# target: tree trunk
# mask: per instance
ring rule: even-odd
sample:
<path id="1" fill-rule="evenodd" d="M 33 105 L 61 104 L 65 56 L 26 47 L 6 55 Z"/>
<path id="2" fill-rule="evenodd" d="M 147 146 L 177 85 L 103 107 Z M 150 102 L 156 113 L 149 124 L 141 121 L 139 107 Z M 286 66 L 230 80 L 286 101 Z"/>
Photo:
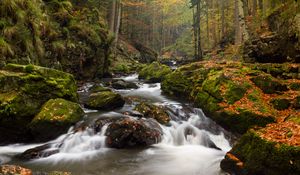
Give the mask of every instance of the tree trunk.
<path id="1" fill-rule="evenodd" d="M 118 38 L 120 29 L 121 19 L 122 9 L 122 5 L 120 1 L 121 0 L 118 0 L 117 6 L 117 10 L 115 11 L 117 11 L 116 16 L 117 17 L 116 21 L 115 32 L 114 30 L 115 34 L 115 42 L 118 42 Z"/>
<path id="2" fill-rule="evenodd" d="M 116 14 L 115 16 L 116 10 L 116 0 L 113 0 L 111 4 L 111 6 L 109 16 L 109 29 L 112 33 L 113 32 L 116 30 L 114 29 L 115 23 L 115 18 Z"/>
<path id="3" fill-rule="evenodd" d="M 197 20 L 198 36 L 198 40 L 197 38 L 198 42 L 197 44 L 198 46 L 198 60 L 202 60 L 202 54 L 201 39 L 201 5 L 200 7 L 201 3 L 201 0 L 199 0 L 198 4 L 197 5 L 197 16 L 198 20 Z"/>
<path id="4" fill-rule="evenodd" d="M 221 34 L 223 38 L 225 35 L 225 0 L 221 0 Z"/>
<path id="5" fill-rule="evenodd" d="M 234 19 L 235 27 L 235 45 L 240 45 L 242 41 L 240 28 L 239 15 L 239 0 L 235 0 L 235 21 Z"/>
<path id="6" fill-rule="evenodd" d="M 253 0 L 253 7 L 252 12 L 253 16 L 256 16 L 257 12 L 257 0 Z"/>

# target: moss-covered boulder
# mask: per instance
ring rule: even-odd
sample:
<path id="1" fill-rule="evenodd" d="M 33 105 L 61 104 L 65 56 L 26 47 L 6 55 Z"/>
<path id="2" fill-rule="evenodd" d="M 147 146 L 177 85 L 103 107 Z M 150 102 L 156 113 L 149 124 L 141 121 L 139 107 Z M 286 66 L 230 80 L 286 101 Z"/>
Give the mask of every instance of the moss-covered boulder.
<path id="1" fill-rule="evenodd" d="M 27 124 L 31 122 L 35 115 L 39 112 L 42 105 L 50 99 L 61 98 L 78 103 L 77 88 L 76 83 L 72 75 L 67 73 L 52 69 L 31 65 L 24 65 L 8 64 L 0 70 L 0 128 L 6 131 L 5 135 L 0 137 L 0 142 L 6 142 L 10 140 L 21 141 L 25 141 L 25 138 L 30 136 L 26 132 L 27 130 Z M 25 132 L 27 136 L 22 136 Z M 0 135 L 1 135 L 5 132 L 1 132 Z"/>
<path id="2" fill-rule="evenodd" d="M 257 174 L 264 175 L 283 175 L 281 174 L 295 175 L 300 174 L 300 156 L 299 133 L 300 125 L 289 122 L 282 124 L 273 124 L 264 129 L 257 131 L 252 130 L 245 134 L 227 155 L 221 163 L 221 168 L 229 173 L 247 175 Z"/>
<path id="3" fill-rule="evenodd" d="M 135 111 L 136 110 L 142 114 L 143 114 L 143 117 L 148 118 L 152 118 L 159 122 L 159 123 L 163 124 L 167 124 L 169 123 L 171 119 L 167 112 L 161 107 L 153 105 L 153 104 L 143 102 L 139 104 L 135 107 Z"/>
<path id="4" fill-rule="evenodd" d="M 113 80 L 111 84 L 112 88 L 117 89 L 136 89 L 139 87 L 133 82 L 128 82 L 124 80 L 120 80 L 122 79 L 118 80 Z"/>
<path id="5" fill-rule="evenodd" d="M 278 80 L 270 75 L 261 75 L 251 78 L 251 81 L 253 81 L 257 87 L 258 87 L 263 90 L 264 93 L 270 94 L 279 92 L 288 90 L 287 89 L 287 86 L 281 83 L 280 80 Z"/>
<path id="6" fill-rule="evenodd" d="M 152 83 L 161 82 L 163 80 L 165 76 L 172 72 L 171 68 L 165 65 L 161 64 L 157 62 L 154 62 L 149 65 L 145 66 L 139 73 L 139 79 L 143 79 L 147 82 Z"/>
<path id="7" fill-rule="evenodd" d="M 291 104 L 291 100 L 290 99 L 282 98 L 275 98 L 277 99 L 272 99 L 271 102 L 274 108 L 278 110 L 284 110 L 289 108 Z"/>
<path id="8" fill-rule="evenodd" d="M 29 125 L 30 128 L 36 140 L 48 140 L 53 139 L 62 134 L 66 132 L 71 126 L 75 124 L 82 119 L 84 115 L 84 111 L 82 109 L 79 104 L 62 99 L 51 99 L 44 104 L 40 111 L 34 118 Z"/>
<path id="9" fill-rule="evenodd" d="M 101 110 L 111 110 L 116 108 L 121 107 L 125 104 L 125 101 L 121 95 L 111 91 L 111 90 L 107 91 L 98 92 L 90 94 L 87 104 L 85 105 L 87 108 Z"/>
<path id="10" fill-rule="evenodd" d="M 242 134 L 246 132 L 250 128 L 256 126 L 264 127 L 266 124 L 275 122 L 280 118 L 287 117 L 296 110 L 289 106 L 295 106 L 296 101 L 294 96 L 298 92 L 288 88 L 293 83 L 298 82 L 298 80 L 284 80 L 274 77 L 266 71 L 258 68 L 258 65 L 254 65 L 237 62 L 217 63 L 219 62 L 202 62 L 194 63 L 183 66 L 166 76 L 162 83 L 162 88 L 163 92 L 170 95 L 181 96 L 193 101 L 197 107 L 202 108 L 206 114 L 222 126 L 231 131 Z M 279 101 L 274 99 L 284 99 Z M 280 111 L 286 109 L 284 113 Z M 273 65 L 265 65 L 271 67 Z"/>
<path id="11" fill-rule="evenodd" d="M 96 85 L 92 86 L 90 89 L 89 87 L 89 92 L 92 93 L 102 92 L 107 91 L 111 91 L 109 88 L 98 85 Z"/>

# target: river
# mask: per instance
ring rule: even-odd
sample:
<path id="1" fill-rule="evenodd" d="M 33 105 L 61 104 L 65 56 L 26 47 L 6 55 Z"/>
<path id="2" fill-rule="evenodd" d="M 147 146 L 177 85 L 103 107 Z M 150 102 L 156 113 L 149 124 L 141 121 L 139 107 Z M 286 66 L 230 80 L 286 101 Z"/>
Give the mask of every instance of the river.
<path id="1" fill-rule="evenodd" d="M 159 83 L 153 84 L 146 84 L 138 80 L 137 75 L 126 76 L 120 79 L 137 83 L 140 88 L 129 90 L 115 90 L 125 97 L 136 97 L 148 100 L 157 105 L 162 105 L 167 108 L 173 120 L 171 121 L 169 126 L 161 126 L 163 129 L 163 138 L 161 142 L 148 148 L 141 149 L 114 149 L 105 147 L 105 131 L 106 127 L 103 127 L 100 133 L 94 133 L 90 130 L 75 132 L 70 128 L 69 132 L 50 142 L 55 148 L 55 143 L 64 143 L 59 149 L 59 153 L 53 155 L 49 157 L 39 159 L 27 162 L 21 162 L 13 158 L 16 154 L 21 153 L 26 150 L 43 144 L 32 144 L 28 145 L 18 144 L 3 146 L 0 147 L 0 163 L 5 164 L 18 164 L 36 171 L 51 171 L 55 170 L 64 171 L 68 171 L 75 175 L 175 175 L 218 175 L 223 174 L 220 168 L 220 163 L 227 151 L 231 150 L 231 134 L 224 130 L 214 122 L 205 116 L 201 109 L 193 108 L 191 104 L 177 99 L 172 99 L 167 97 L 162 94 Z M 133 104 L 127 104 L 121 109 L 108 112 L 102 112 L 85 109 L 86 114 L 85 121 L 92 122 L 99 117 L 118 115 L 133 108 Z M 87 83 L 78 93 L 84 98 L 87 90 L 93 83 Z M 209 147 L 210 142 L 213 142 L 219 149 Z M 187 128 L 193 134 L 186 134 Z"/>

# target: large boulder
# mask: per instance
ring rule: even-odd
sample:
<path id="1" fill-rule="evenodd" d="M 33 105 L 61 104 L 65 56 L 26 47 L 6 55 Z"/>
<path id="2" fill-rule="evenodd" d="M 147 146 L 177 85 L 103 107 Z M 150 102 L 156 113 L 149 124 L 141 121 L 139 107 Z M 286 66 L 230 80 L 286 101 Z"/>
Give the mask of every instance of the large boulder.
<path id="1" fill-rule="evenodd" d="M 153 83 L 161 82 L 164 78 L 167 75 L 172 72 L 171 68 L 165 65 L 161 64 L 157 62 L 153 62 L 153 63 L 144 67 L 139 73 L 139 79 L 144 79 L 146 82 Z"/>
<path id="2" fill-rule="evenodd" d="M 62 99 L 52 99 L 50 100 L 44 104 L 41 110 L 33 119 L 29 125 L 32 133 L 33 133 L 34 137 L 40 141 L 43 140 L 48 140 L 53 139 L 60 135 L 64 133 L 73 125 L 80 121 L 84 115 L 84 111 L 82 109 L 79 104 Z"/>
<path id="3" fill-rule="evenodd" d="M 140 53 L 140 57 L 141 57 L 139 61 L 142 63 L 151 63 L 155 61 L 157 61 L 158 55 L 158 53 L 151 49 L 152 48 L 147 47 L 144 45 L 140 43 L 136 42 L 134 42 L 133 45 Z"/>
<path id="4" fill-rule="evenodd" d="M 125 101 L 121 95 L 111 91 L 112 90 L 107 90 L 109 91 L 102 91 L 90 94 L 86 107 L 91 108 L 89 109 L 106 110 L 111 110 L 116 108 L 121 107 L 125 104 Z"/>
<path id="5" fill-rule="evenodd" d="M 171 119 L 167 112 L 162 107 L 153 105 L 153 104 L 142 102 L 136 106 L 135 109 L 143 115 L 143 117 L 148 118 L 152 118 L 159 122 L 159 123 L 163 124 L 167 124 L 169 123 Z"/>
<path id="6" fill-rule="evenodd" d="M 142 147 L 149 146 L 153 144 L 155 144 L 161 141 L 161 138 L 162 132 L 160 127 L 156 121 L 152 119 L 139 119 L 139 120 L 132 118 L 123 118 L 125 119 L 121 120 L 111 123 L 108 127 L 105 134 L 107 137 L 106 142 L 107 146 L 115 148 L 125 148 Z"/>
<path id="7" fill-rule="evenodd" d="M 28 141 L 30 134 L 27 133 L 28 129 L 27 126 L 38 112 L 39 112 L 42 105 L 50 99 L 62 98 L 74 102 L 78 102 L 77 89 L 76 83 L 72 75 L 67 73 L 52 69 L 31 65 L 23 65 L 9 64 L 0 70 L 0 131 L 0 143 L 11 142 L 21 142 Z"/>
<path id="8" fill-rule="evenodd" d="M 291 88 L 291 84 L 299 83 L 298 79 L 281 80 L 284 73 L 280 73 L 280 76 L 274 77 L 275 66 L 271 65 L 266 65 L 263 67 L 269 66 L 271 71 L 263 70 L 256 65 L 246 64 L 238 62 L 217 63 L 215 62 L 200 62 L 183 66 L 166 76 L 162 83 L 162 89 L 164 93 L 171 95 L 181 96 L 194 101 L 196 106 L 202 108 L 206 114 L 223 127 L 233 132 L 243 134 L 250 128 L 257 126 L 264 127 L 266 124 L 275 122 L 280 118 L 287 117 L 296 112 L 297 106 L 297 99 L 294 98 L 299 92 Z M 285 71 L 294 71 L 293 67 L 287 66 Z M 284 100 L 274 100 L 276 99 L 286 99 Z M 285 110 L 284 114 L 281 110 Z"/>
<path id="9" fill-rule="evenodd" d="M 233 148 L 225 157 L 225 158 L 221 163 L 221 167 L 223 170 L 233 174 L 246 175 L 258 174 L 263 175 L 283 175 L 281 174 L 295 175 L 300 174 L 300 156 L 299 133 L 300 125 L 290 122 L 269 125 L 268 127 L 257 131 L 252 130 L 245 134 Z"/>
<path id="10" fill-rule="evenodd" d="M 133 82 L 128 82 L 124 80 L 119 79 L 117 80 L 113 80 L 111 84 L 111 86 L 115 89 L 136 89 L 139 87 Z"/>

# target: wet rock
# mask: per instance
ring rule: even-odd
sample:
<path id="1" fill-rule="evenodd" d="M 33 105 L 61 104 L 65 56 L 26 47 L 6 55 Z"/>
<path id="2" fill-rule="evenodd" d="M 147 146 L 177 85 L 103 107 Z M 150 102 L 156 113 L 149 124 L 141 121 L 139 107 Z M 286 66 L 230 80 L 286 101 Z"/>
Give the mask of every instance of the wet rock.
<path id="1" fill-rule="evenodd" d="M 98 85 L 96 85 L 92 86 L 90 89 L 89 87 L 89 92 L 92 93 L 103 92 L 107 91 L 111 91 L 109 88 Z"/>
<path id="2" fill-rule="evenodd" d="M 300 151 L 299 144 L 292 145 L 284 143 L 285 141 L 280 140 L 276 141 L 267 139 L 261 136 L 263 132 L 264 133 L 269 131 L 264 130 L 262 133 L 251 130 L 242 137 L 229 153 L 227 153 L 226 157 L 221 163 L 221 168 L 226 171 L 232 173 L 236 174 L 251 175 L 255 174 L 266 175 L 280 175 L 285 174 L 292 175 L 296 175 L 300 173 Z M 278 136 L 276 131 L 270 139 L 274 139 Z M 271 128 L 270 132 L 274 132 L 274 129 Z M 282 135 L 282 131 L 278 134 Z M 287 132 L 287 137 L 289 134 Z"/>
<path id="3" fill-rule="evenodd" d="M 106 143 L 109 147 L 118 148 L 126 148 L 143 147 L 152 145 L 157 143 L 161 141 L 161 137 L 162 133 L 161 129 L 157 122 L 152 119 L 141 119 L 139 120 L 131 118 L 125 118 L 125 119 L 118 121 L 114 122 L 109 125 L 105 134 L 107 137 Z"/>
<path id="4" fill-rule="evenodd" d="M 3 175 L 31 175 L 33 174 L 31 170 L 29 169 L 24 168 L 20 166 L 14 165 L 0 165 L 0 174 Z"/>
<path id="5" fill-rule="evenodd" d="M 141 118 L 145 116 L 141 113 L 137 111 L 127 111 L 123 113 L 124 115 L 129 116 Z"/>
<path id="6" fill-rule="evenodd" d="M 229 152 L 228 152 L 225 157 L 226 158 L 222 160 L 220 166 L 222 170 L 231 174 L 243 175 L 247 173 L 245 172 L 244 167 L 244 163 L 237 158 L 236 156 Z"/>
<path id="7" fill-rule="evenodd" d="M 131 82 L 127 82 L 123 80 L 114 80 L 111 85 L 114 89 L 137 89 L 138 87 L 135 83 Z"/>
<path id="8" fill-rule="evenodd" d="M 0 143 L 19 142 L 27 141 L 31 140 L 31 136 L 28 133 L 28 129 L 27 124 L 29 124 L 35 115 L 39 112 L 42 105 L 50 99 L 62 98 L 74 102 L 78 102 L 76 82 L 71 74 L 66 73 L 52 69 L 31 65 L 23 65 L 9 64 L 0 70 L 0 128 L 7 130 L 7 132 L 0 132 Z"/>
<path id="9" fill-rule="evenodd" d="M 152 64 L 148 65 L 142 69 L 139 73 L 139 79 L 143 79 L 147 82 L 150 83 L 154 83 L 161 82 L 164 78 L 167 75 L 172 72 L 171 68 L 165 65 L 161 64 L 157 62 L 153 62 Z"/>
<path id="10" fill-rule="evenodd" d="M 104 126 L 111 123 L 116 122 L 123 119 L 125 117 L 121 116 L 116 116 L 118 117 L 102 117 L 93 122 L 93 124 L 91 126 L 94 130 L 96 133 L 100 132 L 103 127 Z"/>
<path id="11" fill-rule="evenodd" d="M 149 103 L 143 102 L 142 102 L 136 106 L 135 109 L 137 111 L 144 115 L 143 116 L 143 117 L 148 118 L 152 118 L 159 122 L 159 123 L 163 124 L 167 124 L 169 123 L 171 119 L 167 112 L 166 112 L 164 108 L 157 106 L 154 105 Z"/>
<path id="12" fill-rule="evenodd" d="M 101 91 L 103 92 L 99 92 L 90 94 L 88 101 L 88 102 L 85 106 L 88 108 L 92 109 L 105 110 L 111 110 L 116 108 L 121 107 L 125 104 L 125 101 L 121 95 L 111 91 Z"/>
<path id="13" fill-rule="evenodd" d="M 51 99 L 43 105 L 40 112 L 36 115 L 29 125 L 30 128 L 36 140 L 41 141 L 45 141 L 53 139 L 66 132 L 71 126 L 75 124 L 82 119 L 84 115 L 84 111 L 82 109 L 79 104 L 62 99 Z"/>
<path id="14" fill-rule="evenodd" d="M 69 172 L 62 172 L 58 171 L 48 172 L 35 172 L 29 169 L 24 168 L 20 166 L 14 165 L 1 165 L 0 168 L 0 174 L 3 175 L 71 175 L 71 173 Z"/>
<path id="15" fill-rule="evenodd" d="M 40 146 L 30 149 L 29 149 L 22 153 L 16 156 L 16 158 L 23 160 L 27 160 L 26 161 L 35 159 L 48 157 L 59 152 L 58 148 L 49 149 L 51 148 L 51 144 L 46 144 L 41 146 Z"/>

